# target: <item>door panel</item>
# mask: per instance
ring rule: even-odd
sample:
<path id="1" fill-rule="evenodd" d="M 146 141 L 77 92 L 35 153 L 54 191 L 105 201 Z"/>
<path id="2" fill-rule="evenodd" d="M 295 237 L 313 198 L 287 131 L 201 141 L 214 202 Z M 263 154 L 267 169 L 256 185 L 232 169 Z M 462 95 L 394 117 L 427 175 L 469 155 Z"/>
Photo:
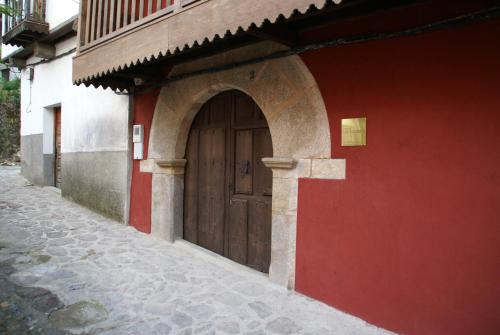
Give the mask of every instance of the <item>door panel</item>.
<path id="1" fill-rule="evenodd" d="M 186 154 L 187 161 L 185 178 L 184 235 L 185 239 L 225 256 L 235 261 L 252 267 L 263 272 L 268 272 L 270 261 L 271 235 L 271 207 L 272 173 L 260 160 L 264 157 L 272 157 L 273 153 L 270 133 L 264 115 L 251 98 L 238 91 L 229 91 L 214 97 L 203 106 L 193 122 L 187 145 Z"/>
<path id="2" fill-rule="evenodd" d="M 252 99 L 245 95 L 241 94 L 236 94 L 234 98 L 234 104 L 236 112 L 233 119 L 235 126 L 247 126 L 250 124 L 254 123 L 255 119 L 255 104 Z"/>
<path id="3" fill-rule="evenodd" d="M 198 211 L 198 172 L 199 130 L 193 129 L 190 135 L 187 146 L 187 152 L 186 154 L 189 159 L 186 165 L 185 172 L 185 195 L 184 238 L 193 243 L 197 243 L 197 233 Z"/>
<path id="4" fill-rule="evenodd" d="M 235 151 L 235 169 L 234 173 L 235 185 L 235 194 L 245 194 L 250 195 L 252 194 L 253 172 L 253 159 L 252 155 L 253 147 L 252 143 L 253 139 L 252 130 L 236 130 Z"/>
<path id="5" fill-rule="evenodd" d="M 229 258 L 242 264 L 247 264 L 247 235 L 248 233 L 247 228 L 248 210 L 247 205 L 248 201 L 243 199 L 232 199 L 230 202 L 230 216 L 231 218 L 229 228 L 229 237 L 228 241 L 229 247 Z"/>
<path id="6" fill-rule="evenodd" d="M 270 262 L 271 242 L 271 201 L 254 200 L 252 201 L 249 213 L 248 236 L 248 265 L 260 271 L 265 271 L 269 268 Z"/>
<path id="7" fill-rule="evenodd" d="M 272 170 L 266 167 L 262 162 L 262 158 L 267 157 L 272 157 L 273 153 L 270 133 L 268 128 L 254 129 L 254 139 L 253 143 L 254 149 L 254 158 L 253 165 L 255 170 L 254 179 L 255 196 L 272 196 Z"/>
<path id="8" fill-rule="evenodd" d="M 198 243 L 204 247 L 219 254 L 223 254 L 224 248 L 224 211 L 225 203 L 224 199 L 225 191 L 225 149 L 226 129 L 216 128 L 212 129 L 204 129 L 200 130 L 199 156 L 199 164 L 198 183 L 199 197 L 198 210 L 199 222 L 204 223 L 198 225 Z"/>

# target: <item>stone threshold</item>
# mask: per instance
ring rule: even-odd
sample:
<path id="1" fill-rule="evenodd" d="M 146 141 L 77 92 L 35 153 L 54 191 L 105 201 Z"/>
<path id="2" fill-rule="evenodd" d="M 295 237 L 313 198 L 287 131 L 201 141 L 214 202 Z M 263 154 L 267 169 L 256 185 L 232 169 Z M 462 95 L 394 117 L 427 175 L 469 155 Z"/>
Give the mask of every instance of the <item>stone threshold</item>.
<path id="1" fill-rule="evenodd" d="M 286 288 L 271 281 L 268 274 L 256 270 L 252 268 L 238 263 L 226 257 L 211 251 L 200 246 L 183 239 L 176 239 L 173 244 L 176 247 L 183 250 L 197 258 L 221 267 L 228 271 L 238 273 L 245 276 L 250 276 L 254 279 L 260 280 L 264 280 L 278 289 L 286 290 Z"/>

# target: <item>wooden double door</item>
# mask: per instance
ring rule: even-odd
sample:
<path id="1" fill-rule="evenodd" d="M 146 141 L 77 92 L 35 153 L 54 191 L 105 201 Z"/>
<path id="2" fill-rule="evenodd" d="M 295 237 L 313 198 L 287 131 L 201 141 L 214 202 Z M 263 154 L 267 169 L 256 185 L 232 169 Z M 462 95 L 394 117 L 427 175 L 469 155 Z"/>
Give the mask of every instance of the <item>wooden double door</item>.
<path id="1" fill-rule="evenodd" d="M 273 155 L 271 138 L 267 122 L 261 110 L 250 97 L 238 91 L 228 91 L 214 97 L 203 106 L 196 117 L 190 131 L 186 152 L 187 161 L 185 179 L 184 220 L 184 239 L 243 264 L 263 272 L 269 272 L 271 246 L 271 219 L 272 171 L 264 166 L 261 159 Z"/>

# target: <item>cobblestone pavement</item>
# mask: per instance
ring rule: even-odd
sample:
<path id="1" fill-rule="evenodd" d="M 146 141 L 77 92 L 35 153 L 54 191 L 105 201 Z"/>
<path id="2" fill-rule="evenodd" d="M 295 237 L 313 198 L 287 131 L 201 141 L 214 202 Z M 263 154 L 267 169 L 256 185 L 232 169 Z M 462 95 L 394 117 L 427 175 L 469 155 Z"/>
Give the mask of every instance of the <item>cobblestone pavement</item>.
<path id="1" fill-rule="evenodd" d="M 199 249 L 185 242 L 167 243 L 105 218 L 62 198 L 51 189 L 32 186 L 20 177 L 18 168 L 0 167 L 0 333 L 13 334 L 56 334 L 73 333 L 96 334 L 302 334 L 389 334 L 387 332 L 297 293 L 287 291 L 269 282 L 265 276 Z"/>

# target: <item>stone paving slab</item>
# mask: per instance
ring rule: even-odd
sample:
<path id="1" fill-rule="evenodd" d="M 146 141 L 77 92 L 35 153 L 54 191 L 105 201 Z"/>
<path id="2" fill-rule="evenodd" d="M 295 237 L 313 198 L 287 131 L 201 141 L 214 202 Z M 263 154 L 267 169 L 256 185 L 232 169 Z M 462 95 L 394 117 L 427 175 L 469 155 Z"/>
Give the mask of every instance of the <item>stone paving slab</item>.
<path id="1" fill-rule="evenodd" d="M 29 314 L 39 296 L 54 297 L 52 301 L 39 301 L 41 312 L 29 316 L 39 318 L 39 329 L 45 329 L 47 334 L 56 333 L 54 329 L 63 332 L 86 334 L 246 334 L 250 335 L 271 334 L 343 334 L 370 335 L 390 333 L 318 302 L 270 283 L 266 276 L 216 256 L 186 242 L 168 243 L 138 232 L 134 229 L 105 218 L 65 199 L 50 189 L 32 186 L 19 175 L 19 168 L 0 167 L 0 269 L 11 269 L 2 275 L 9 287 L 0 283 L 0 306 L 15 304 L 15 298 L 31 302 L 31 306 L 21 310 Z"/>

